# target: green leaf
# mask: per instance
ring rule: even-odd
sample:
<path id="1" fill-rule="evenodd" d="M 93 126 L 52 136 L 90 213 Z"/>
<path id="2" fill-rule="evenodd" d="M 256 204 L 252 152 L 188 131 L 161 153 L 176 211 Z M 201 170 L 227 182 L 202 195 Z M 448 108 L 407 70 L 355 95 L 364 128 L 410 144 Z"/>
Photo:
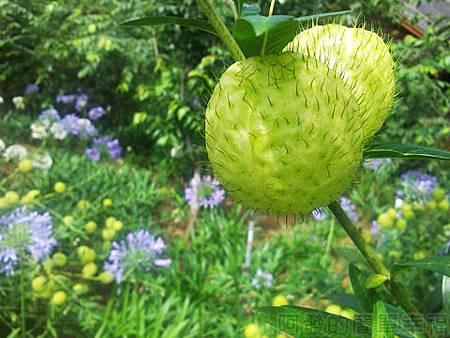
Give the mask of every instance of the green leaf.
<path id="1" fill-rule="evenodd" d="M 188 19 L 180 17 L 170 16 L 153 16 L 127 21 L 121 24 L 129 26 L 134 26 L 151 25 L 149 26 L 158 25 L 167 25 L 165 24 L 174 25 L 185 26 L 191 28 L 202 30 L 212 34 L 216 34 L 213 26 L 206 21 L 195 19 Z"/>
<path id="2" fill-rule="evenodd" d="M 450 315 L 450 278 L 446 276 L 444 276 L 442 282 L 442 298 L 445 311 Z"/>
<path id="3" fill-rule="evenodd" d="M 267 54 L 276 54 L 282 52 L 283 48 L 299 33 L 303 22 L 330 16 L 340 15 L 351 12 L 349 11 L 336 12 L 326 13 L 296 18 L 292 16 L 284 15 L 276 15 L 268 17 L 259 15 L 248 15 L 248 13 L 242 14 L 233 28 L 233 35 L 240 46 L 246 57 L 257 56 Z"/>
<path id="4" fill-rule="evenodd" d="M 415 324 L 405 311 L 401 308 L 389 304 L 385 304 L 385 307 L 389 315 L 391 324 L 395 334 L 402 337 L 413 337 L 422 338 L 423 336 L 417 328 Z"/>
<path id="5" fill-rule="evenodd" d="M 245 2 L 241 10 L 241 15 L 239 16 L 246 16 L 259 15 L 259 14 L 261 10 L 259 4 L 245 4 Z"/>
<path id="6" fill-rule="evenodd" d="M 373 306 L 372 323 L 372 338 L 395 338 L 391 328 L 390 319 L 383 302 L 378 300 Z"/>
<path id="7" fill-rule="evenodd" d="M 368 312 L 372 312 L 374 302 L 376 298 L 376 294 L 374 290 L 369 290 L 365 288 L 364 283 L 365 277 L 362 273 L 360 269 L 353 264 L 350 264 L 349 269 L 349 276 L 351 283 L 353 291 L 363 311 Z"/>
<path id="8" fill-rule="evenodd" d="M 278 307 L 265 307 L 257 310 L 257 316 L 272 326 L 284 332 L 297 337 L 304 337 L 341 338 L 370 338 L 369 328 L 349 319 L 313 309 L 288 305 Z"/>
<path id="9" fill-rule="evenodd" d="M 419 159 L 429 159 L 450 160 L 450 152 L 448 151 L 419 146 L 413 145 L 384 144 L 383 144 L 375 144 L 364 152 L 364 159 L 377 158 L 396 158 Z"/>
<path id="10" fill-rule="evenodd" d="M 366 289 L 372 289 L 377 287 L 383 284 L 388 278 L 386 275 L 380 274 L 372 274 L 366 279 L 365 286 Z"/>
<path id="11" fill-rule="evenodd" d="M 238 16 L 241 16 L 242 10 L 244 4 L 244 0 L 234 0 L 234 2 Z"/>
<path id="12" fill-rule="evenodd" d="M 450 256 L 438 256 L 427 258 L 423 260 L 400 263 L 394 264 L 392 271 L 393 276 L 400 271 L 407 268 L 417 268 L 431 271 L 436 272 L 445 276 L 450 277 Z"/>

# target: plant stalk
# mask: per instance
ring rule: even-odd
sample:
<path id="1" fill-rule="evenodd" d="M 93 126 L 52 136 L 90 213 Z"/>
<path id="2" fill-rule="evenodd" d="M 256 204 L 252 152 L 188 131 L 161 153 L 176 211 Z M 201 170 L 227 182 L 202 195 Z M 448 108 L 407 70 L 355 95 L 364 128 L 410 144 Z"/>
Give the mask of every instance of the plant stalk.
<path id="1" fill-rule="evenodd" d="M 349 236 L 367 262 L 376 273 L 385 275 L 389 277 L 389 279 L 385 282 L 385 286 L 398 303 L 407 313 L 426 337 L 430 338 L 434 338 L 436 337 L 431 326 L 424 317 L 410 300 L 399 283 L 390 278 L 390 272 L 389 271 L 368 242 L 363 237 L 337 201 L 336 201 L 327 206 L 328 207 Z"/>
<path id="2" fill-rule="evenodd" d="M 20 314 L 21 336 L 26 337 L 26 320 L 25 315 L 26 317 L 25 310 L 25 290 L 24 271 L 23 264 L 21 261 L 20 268 Z"/>
<path id="3" fill-rule="evenodd" d="M 209 0 L 197 0 L 198 5 L 203 12 L 206 16 L 218 35 L 221 39 L 236 61 L 240 61 L 245 59 L 245 56 L 234 38 L 227 28 L 223 21 L 218 14 L 214 8 Z"/>

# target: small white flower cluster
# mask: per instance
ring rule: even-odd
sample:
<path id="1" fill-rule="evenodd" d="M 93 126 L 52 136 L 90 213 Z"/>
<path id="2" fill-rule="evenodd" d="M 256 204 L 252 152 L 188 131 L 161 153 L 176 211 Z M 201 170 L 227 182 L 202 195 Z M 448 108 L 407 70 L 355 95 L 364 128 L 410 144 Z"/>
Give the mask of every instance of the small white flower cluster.
<path id="1" fill-rule="evenodd" d="M 24 146 L 17 144 L 12 145 L 7 148 L 4 141 L 0 138 L 0 154 L 6 162 L 17 162 L 27 158 L 32 159 L 33 167 L 36 168 L 47 170 L 53 165 L 53 161 L 51 156 L 47 152 L 33 153 L 30 154 Z"/>
<path id="2" fill-rule="evenodd" d="M 35 139 L 42 139 L 46 138 L 51 134 L 54 138 L 58 140 L 62 140 L 67 137 L 68 133 L 65 127 L 59 122 L 53 122 L 49 119 L 43 119 L 45 120 L 33 122 L 30 127 L 32 132 L 31 136 Z"/>
<path id="3" fill-rule="evenodd" d="M 12 101 L 17 110 L 23 110 L 25 107 L 24 98 L 21 96 L 17 96 L 12 99 Z"/>

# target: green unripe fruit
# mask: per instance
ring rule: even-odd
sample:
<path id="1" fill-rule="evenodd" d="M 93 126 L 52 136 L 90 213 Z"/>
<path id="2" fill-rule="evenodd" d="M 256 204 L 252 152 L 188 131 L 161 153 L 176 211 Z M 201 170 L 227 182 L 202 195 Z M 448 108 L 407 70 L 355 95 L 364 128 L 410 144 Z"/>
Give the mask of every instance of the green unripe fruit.
<path id="1" fill-rule="evenodd" d="M 392 219 L 393 221 L 396 217 L 397 213 L 395 209 L 393 208 L 389 208 L 387 211 L 387 213 L 388 217 Z"/>
<path id="2" fill-rule="evenodd" d="M 86 278 L 90 278 L 90 277 L 94 276 L 97 271 L 97 267 L 96 264 L 92 263 L 89 263 L 85 265 L 82 270 L 82 276 Z"/>
<path id="3" fill-rule="evenodd" d="M 67 257 L 64 253 L 58 252 L 52 256 L 52 260 L 55 266 L 62 267 L 66 265 L 67 261 Z"/>
<path id="4" fill-rule="evenodd" d="M 108 217 L 105 222 L 106 227 L 109 228 L 113 228 L 114 223 L 118 220 L 114 217 Z"/>
<path id="5" fill-rule="evenodd" d="M 360 117 L 363 122 L 364 139 L 370 138 L 381 128 L 392 107 L 395 87 L 394 74 L 394 64 L 388 47 L 376 33 L 360 28 L 350 28 L 335 24 L 316 26 L 302 32 L 294 38 L 292 42 L 286 46 L 285 51 L 299 52 L 316 58 L 338 73 L 346 81 L 356 97 L 360 98 L 363 104 Z"/>
<path id="6" fill-rule="evenodd" d="M 50 301 L 50 304 L 53 305 L 61 305 L 65 303 L 67 299 L 67 294 L 63 291 L 57 291 L 52 297 Z"/>
<path id="7" fill-rule="evenodd" d="M 91 233 L 95 232 L 96 228 L 97 228 L 97 224 L 95 222 L 91 221 L 89 221 L 89 222 L 85 224 L 85 230 L 87 233 Z"/>
<path id="8" fill-rule="evenodd" d="M 415 216 L 414 212 L 410 211 L 405 211 L 403 214 L 406 220 L 412 220 L 416 217 Z"/>
<path id="9" fill-rule="evenodd" d="M 378 222 L 382 228 L 389 228 L 393 226 L 393 221 L 391 217 L 386 213 L 383 213 L 379 215 L 377 219 Z"/>
<path id="10" fill-rule="evenodd" d="M 111 241 L 104 241 L 102 244 L 102 249 L 105 251 L 109 251 L 111 249 L 112 245 Z"/>
<path id="11" fill-rule="evenodd" d="M 446 193 L 447 192 L 443 189 L 439 187 L 438 187 L 433 191 L 432 195 L 436 202 L 440 202 L 440 201 L 444 200 Z"/>
<path id="12" fill-rule="evenodd" d="M 18 203 L 20 199 L 20 195 L 17 192 L 13 191 L 9 191 L 5 193 L 4 197 L 5 201 L 9 204 L 14 204 Z"/>
<path id="13" fill-rule="evenodd" d="M 89 289 L 87 285 L 82 283 L 77 283 L 73 285 L 73 289 L 75 293 L 79 295 L 82 294 L 86 293 Z"/>
<path id="14" fill-rule="evenodd" d="M 447 200 L 441 200 L 443 201 L 439 202 L 438 206 L 440 210 L 444 211 L 448 211 L 449 209 L 449 201 Z"/>
<path id="15" fill-rule="evenodd" d="M 109 241 L 113 239 L 115 236 L 116 232 L 117 231 L 111 228 L 112 229 L 104 229 L 102 232 L 102 237 L 105 241 Z"/>
<path id="16" fill-rule="evenodd" d="M 39 276 L 33 279 L 31 284 L 33 291 L 35 291 L 37 293 L 41 293 L 45 291 L 46 289 L 46 283 L 47 281 L 46 277 L 43 276 Z"/>
<path id="17" fill-rule="evenodd" d="M 64 183 L 62 182 L 59 182 L 55 183 L 54 187 L 54 191 L 58 193 L 63 193 L 66 189 L 66 187 Z"/>
<path id="18" fill-rule="evenodd" d="M 119 231 L 123 228 L 123 223 L 120 221 L 116 221 L 115 223 L 114 221 L 113 228 L 114 230 Z"/>
<path id="19" fill-rule="evenodd" d="M 24 159 L 20 161 L 18 165 L 18 170 L 23 173 L 27 173 L 31 171 L 33 166 L 33 162 L 29 159 Z"/>
<path id="20" fill-rule="evenodd" d="M 433 211 L 437 208 L 437 204 L 435 200 L 430 200 L 427 204 L 427 208 L 432 211 Z"/>
<path id="21" fill-rule="evenodd" d="M 361 108 L 352 92 L 335 72 L 313 58 L 297 53 L 282 53 L 284 54 L 250 58 L 232 65 L 222 76 L 214 91 L 206 111 L 206 143 L 209 159 L 217 176 L 233 197 L 249 208 L 267 211 L 280 214 L 295 213 L 307 214 L 314 209 L 332 202 L 350 187 L 354 176 L 358 170 L 362 156 L 363 137 L 362 122 L 359 116 Z"/>
<path id="22" fill-rule="evenodd" d="M 114 278 L 114 277 L 111 273 L 107 272 L 103 272 L 98 275 L 98 277 L 99 281 L 104 284 L 108 284 L 112 282 Z"/>
<path id="23" fill-rule="evenodd" d="M 81 246 L 77 248 L 77 253 L 82 264 L 86 264 L 94 261 L 96 257 L 96 252 L 92 249 L 86 246 Z"/>
<path id="24" fill-rule="evenodd" d="M 398 218 L 395 224 L 396 226 L 399 230 L 404 230 L 406 228 L 407 224 L 406 220 L 401 218 L 399 218 L 399 220 Z"/>
<path id="25" fill-rule="evenodd" d="M 411 204 L 405 203 L 403 203 L 401 207 L 401 209 L 403 213 L 407 213 L 412 212 L 412 208 Z"/>
<path id="26" fill-rule="evenodd" d="M 89 202 L 85 200 L 79 200 L 77 204 L 77 208 L 81 210 L 87 209 L 89 206 Z"/>

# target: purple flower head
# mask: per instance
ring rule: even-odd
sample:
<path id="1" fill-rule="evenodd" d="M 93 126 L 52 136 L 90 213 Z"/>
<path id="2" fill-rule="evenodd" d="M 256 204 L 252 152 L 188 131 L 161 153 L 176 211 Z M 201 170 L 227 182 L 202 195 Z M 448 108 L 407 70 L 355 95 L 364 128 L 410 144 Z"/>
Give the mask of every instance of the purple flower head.
<path id="1" fill-rule="evenodd" d="M 146 273 L 155 268 L 160 267 L 168 267 L 171 263 L 170 259 L 160 257 L 163 253 L 166 247 L 164 242 L 161 237 L 155 238 L 147 230 L 140 230 L 128 234 L 125 240 L 121 241 L 113 241 L 112 248 L 108 260 L 105 262 L 104 269 L 114 275 L 117 283 L 120 283 L 134 273 Z"/>
<path id="2" fill-rule="evenodd" d="M 431 195 L 438 183 L 436 177 L 419 171 L 413 170 L 409 170 L 401 175 L 401 180 L 405 185 L 409 185 L 414 191 L 427 195 Z"/>
<path id="3" fill-rule="evenodd" d="M 349 199 L 345 197 L 341 197 L 340 199 L 340 203 L 342 208 L 347 214 L 350 219 L 354 222 L 358 221 L 358 216 L 356 207 Z"/>
<path id="4" fill-rule="evenodd" d="M 35 94 L 39 92 L 39 85 L 34 83 L 31 83 L 26 86 L 24 94 L 27 95 L 31 95 Z"/>
<path id="5" fill-rule="evenodd" d="M 221 189 L 219 182 L 210 176 L 206 176 L 202 177 L 196 173 L 191 180 L 189 186 L 185 190 L 185 197 L 187 201 L 191 206 L 194 205 L 200 207 L 214 207 L 219 205 L 224 199 L 225 195 L 225 191 Z"/>
<path id="6" fill-rule="evenodd" d="M 38 118 L 41 123 L 45 126 L 48 127 L 52 124 L 56 122 L 59 122 L 61 118 L 57 110 L 50 108 L 51 109 L 46 109 L 42 111 Z"/>
<path id="7" fill-rule="evenodd" d="M 262 287 L 269 288 L 272 286 L 274 280 L 273 275 L 268 272 L 258 268 L 254 277 L 252 280 L 252 286 L 258 289 Z"/>
<path id="8" fill-rule="evenodd" d="M 60 122 L 68 133 L 74 136 L 78 136 L 84 138 L 90 137 L 95 134 L 97 130 L 90 120 L 81 118 L 74 114 L 68 114 Z"/>
<path id="9" fill-rule="evenodd" d="M 316 220 L 317 221 L 322 221 L 328 218 L 328 216 L 324 208 L 320 208 L 312 211 L 311 214 L 312 219 Z"/>
<path id="10" fill-rule="evenodd" d="M 61 95 L 57 95 L 56 100 L 56 102 L 66 104 L 73 103 L 76 99 L 78 95 L 76 94 L 63 94 Z"/>
<path id="11" fill-rule="evenodd" d="M 374 159 L 369 159 L 364 162 L 363 165 L 364 168 L 375 171 L 379 169 L 380 167 L 385 166 L 386 166 L 392 163 L 392 160 L 390 159 L 381 158 L 378 158 Z"/>
<path id="12" fill-rule="evenodd" d="M 90 147 L 86 150 L 86 155 L 90 160 L 94 162 L 98 162 L 102 155 L 107 155 L 112 159 L 117 160 L 121 158 L 122 153 L 122 149 L 120 143 L 118 139 L 114 139 L 109 136 L 100 136 L 102 137 L 95 138 L 92 143 Z"/>
<path id="13" fill-rule="evenodd" d="M 88 116 L 90 120 L 96 120 L 102 117 L 106 113 L 103 107 L 99 106 L 100 107 L 96 107 L 89 110 L 88 115 Z"/>
<path id="14" fill-rule="evenodd" d="M 76 97 L 75 104 L 75 109 L 79 112 L 80 112 L 87 106 L 88 100 L 88 96 L 85 94 L 80 94 Z"/>
<path id="15" fill-rule="evenodd" d="M 47 258 L 57 243 L 53 236 L 52 223 L 51 216 L 47 213 L 41 214 L 37 212 L 28 211 L 24 206 L 7 215 L 0 217 L 0 274 L 13 275 L 15 265 L 22 259 L 27 259 L 31 258 L 37 261 L 42 261 Z"/>
<path id="16" fill-rule="evenodd" d="M 379 233 L 380 229 L 380 224 L 375 220 L 373 221 L 372 222 L 371 229 L 370 231 L 372 235 L 377 235 Z"/>

